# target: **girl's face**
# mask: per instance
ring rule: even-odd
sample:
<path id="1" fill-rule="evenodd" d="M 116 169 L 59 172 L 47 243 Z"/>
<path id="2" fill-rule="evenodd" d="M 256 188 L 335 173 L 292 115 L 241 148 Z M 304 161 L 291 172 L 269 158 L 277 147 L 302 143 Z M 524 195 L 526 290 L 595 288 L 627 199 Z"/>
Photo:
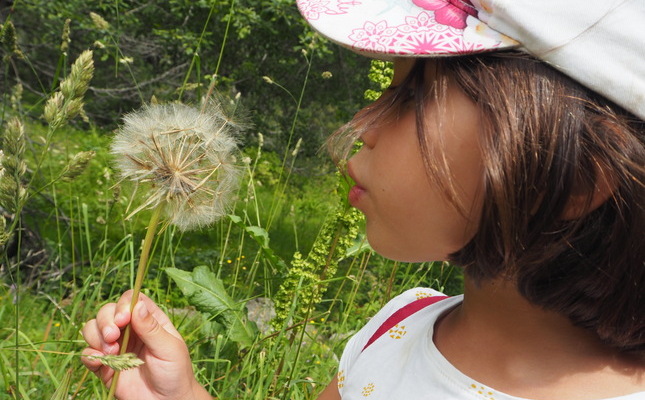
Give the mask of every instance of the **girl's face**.
<path id="1" fill-rule="evenodd" d="M 414 104 L 404 106 L 400 113 L 389 121 L 376 124 L 362 135 L 363 147 L 348 163 L 349 175 L 357 182 L 350 192 L 350 203 L 365 214 L 367 235 L 370 245 L 380 254 L 388 258 L 401 261 L 414 262 L 445 260 L 449 254 L 462 248 L 475 234 L 481 209 L 481 194 L 483 187 L 483 175 L 482 158 L 478 141 L 480 121 L 477 107 L 452 80 L 448 82 L 445 105 L 439 105 L 432 99 L 427 101 L 425 118 L 426 122 L 425 130 L 431 149 L 444 153 L 449 175 L 455 188 L 464 212 L 460 212 L 455 204 L 450 201 L 442 187 L 430 179 L 424 164 L 417 135 Z M 399 85 L 411 70 L 414 60 L 404 59 L 395 62 L 392 86 Z M 427 83 L 435 79 L 434 63 L 427 61 L 425 75 Z"/>

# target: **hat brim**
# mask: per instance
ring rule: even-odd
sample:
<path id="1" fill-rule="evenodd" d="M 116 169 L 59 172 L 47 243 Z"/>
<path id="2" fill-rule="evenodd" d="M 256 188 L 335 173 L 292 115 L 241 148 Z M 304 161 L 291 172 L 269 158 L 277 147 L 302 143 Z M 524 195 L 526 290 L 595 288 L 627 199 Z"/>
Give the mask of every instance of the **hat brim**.
<path id="1" fill-rule="evenodd" d="M 492 29 L 477 18 L 477 9 L 469 4 L 471 9 L 465 10 L 445 0 L 297 0 L 298 8 L 304 17 L 315 30 L 332 41 L 354 51 L 370 57 L 382 59 L 391 59 L 398 56 L 417 57 L 448 56 L 470 54 L 519 47 L 518 42 Z"/>

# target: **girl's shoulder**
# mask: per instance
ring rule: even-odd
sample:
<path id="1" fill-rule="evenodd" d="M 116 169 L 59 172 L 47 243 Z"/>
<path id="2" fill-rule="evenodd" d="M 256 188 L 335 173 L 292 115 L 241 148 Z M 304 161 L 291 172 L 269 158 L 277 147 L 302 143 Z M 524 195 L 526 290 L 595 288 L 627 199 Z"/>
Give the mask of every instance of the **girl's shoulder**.
<path id="1" fill-rule="evenodd" d="M 365 331 L 365 334 L 376 331 L 385 321 L 398 311 L 413 303 L 427 299 L 442 299 L 446 297 L 443 293 L 433 289 L 424 287 L 414 287 L 416 288 L 409 289 L 389 300 L 364 326 L 360 331 Z"/>
<path id="2" fill-rule="evenodd" d="M 399 308 L 405 305 L 420 299 L 431 297 L 442 296 L 446 296 L 443 293 L 431 288 L 421 287 L 414 287 L 416 288 L 409 289 L 394 297 L 383 307 L 381 311 L 391 308 Z"/>
<path id="3" fill-rule="evenodd" d="M 344 363 L 351 365 L 354 359 L 359 356 L 369 342 L 378 339 L 375 335 L 379 329 L 388 328 L 387 322 L 398 323 L 421 309 L 425 308 L 427 312 L 437 311 L 438 314 L 442 313 L 442 309 L 446 307 L 450 307 L 456 302 L 460 302 L 462 296 L 457 296 L 450 298 L 448 302 L 440 302 L 424 307 L 423 303 L 417 310 L 397 316 L 396 313 L 417 302 L 424 302 L 424 300 L 444 299 L 446 296 L 442 293 L 434 289 L 422 287 L 417 287 L 405 291 L 388 301 L 374 316 L 370 318 L 360 330 L 354 334 L 345 347 L 342 358 Z M 433 320 L 426 321 L 432 326 Z M 450 303 L 442 307 L 441 303 Z M 387 320 L 395 317 L 396 321 Z"/>

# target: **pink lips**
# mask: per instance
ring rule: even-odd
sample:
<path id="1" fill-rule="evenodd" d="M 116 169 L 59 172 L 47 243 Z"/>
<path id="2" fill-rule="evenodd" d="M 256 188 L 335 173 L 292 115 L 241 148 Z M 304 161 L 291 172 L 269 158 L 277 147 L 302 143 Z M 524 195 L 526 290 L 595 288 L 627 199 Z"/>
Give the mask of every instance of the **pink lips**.
<path id="1" fill-rule="evenodd" d="M 348 174 L 355 184 L 350 190 L 348 194 L 348 198 L 349 202 L 353 207 L 357 207 L 357 205 L 363 195 L 367 191 L 360 184 L 357 180 L 354 173 L 353 173 L 351 164 L 348 164 Z"/>
<path id="2" fill-rule="evenodd" d="M 357 185 L 354 185 L 350 190 L 348 195 L 348 199 L 350 204 L 356 208 L 357 204 L 365 191 L 365 189 Z"/>

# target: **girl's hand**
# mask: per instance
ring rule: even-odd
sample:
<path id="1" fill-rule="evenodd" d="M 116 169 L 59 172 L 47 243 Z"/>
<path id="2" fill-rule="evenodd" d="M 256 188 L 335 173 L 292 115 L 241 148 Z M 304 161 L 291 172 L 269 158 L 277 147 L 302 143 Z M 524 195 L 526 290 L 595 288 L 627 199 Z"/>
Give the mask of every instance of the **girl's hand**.
<path id="1" fill-rule="evenodd" d="M 135 354 L 146 363 L 136 368 L 121 372 L 115 395 L 119 400 L 129 400 L 212 399 L 205 389 L 199 385 L 194 376 L 187 346 L 181 336 L 165 313 L 150 299 L 142 293 L 132 313 L 129 310 L 132 294 L 131 290 L 122 295 L 118 302 L 105 305 L 99 311 L 96 318 L 87 322 L 82 331 L 85 340 L 90 347 L 84 349 L 83 354 L 92 356 L 115 355 L 119 353 L 122 330 L 131 321 L 131 335 L 127 351 Z M 115 371 L 101 364 L 98 360 L 81 357 L 85 366 L 102 380 L 108 388 Z"/>

